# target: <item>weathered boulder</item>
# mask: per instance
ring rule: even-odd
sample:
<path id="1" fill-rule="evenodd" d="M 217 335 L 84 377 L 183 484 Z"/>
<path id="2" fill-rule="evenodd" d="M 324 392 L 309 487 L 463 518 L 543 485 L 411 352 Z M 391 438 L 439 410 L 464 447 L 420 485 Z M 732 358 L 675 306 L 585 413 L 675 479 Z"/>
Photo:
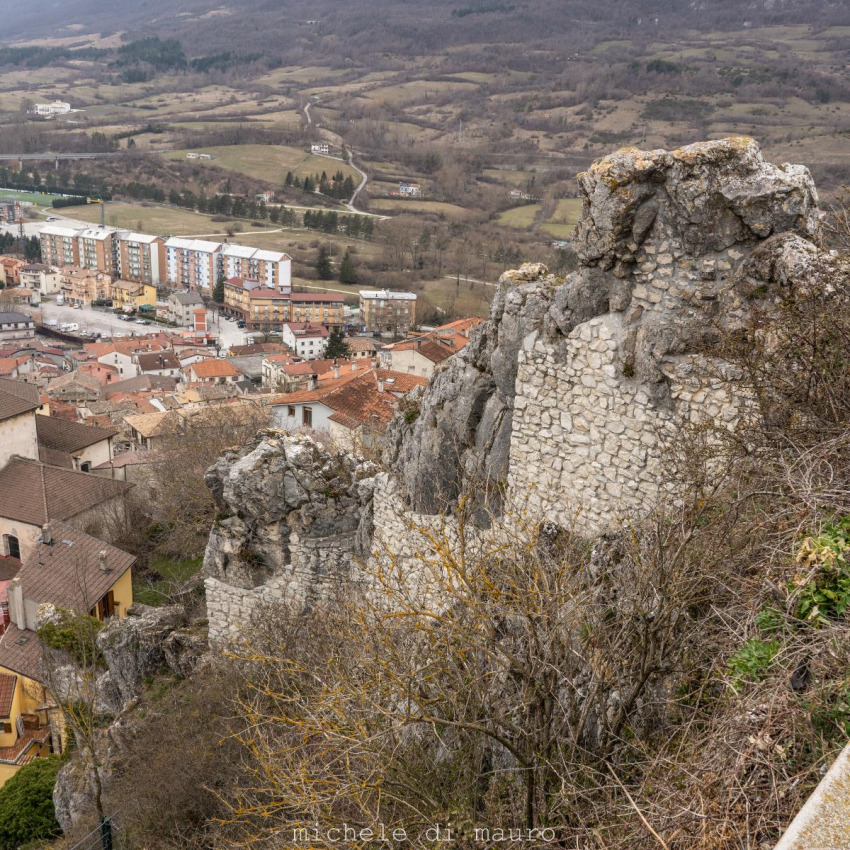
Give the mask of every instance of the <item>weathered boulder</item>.
<path id="1" fill-rule="evenodd" d="M 138 697 L 146 677 L 165 671 L 183 675 L 192 667 L 192 661 L 182 657 L 180 651 L 182 644 L 175 634 L 186 625 L 186 614 L 183 606 L 170 606 L 157 608 L 136 604 L 129 609 L 127 618 L 114 620 L 98 633 L 97 642 L 107 663 L 109 675 L 107 693 L 117 693 L 124 704 Z M 193 659 L 200 655 L 199 646 L 193 636 L 186 638 L 186 645 Z M 168 642 L 168 654 L 165 648 Z"/>
<path id="2" fill-rule="evenodd" d="M 204 575 L 247 590 L 264 584 L 272 577 L 291 576 L 293 583 L 302 583 L 304 589 L 321 584 L 324 576 L 336 569 L 345 569 L 357 550 L 356 533 L 364 515 L 364 504 L 368 502 L 368 490 L 361 491 L 361 483 L 376 473 L 374 465 L 345 453 L 330 453 L 309 436 L 285 434 L 279 431 L 263 431 L 242 449 L 226 452 L 204 476 L 218 503 L 219 516 L 212 530 L 204 559 Z"/>

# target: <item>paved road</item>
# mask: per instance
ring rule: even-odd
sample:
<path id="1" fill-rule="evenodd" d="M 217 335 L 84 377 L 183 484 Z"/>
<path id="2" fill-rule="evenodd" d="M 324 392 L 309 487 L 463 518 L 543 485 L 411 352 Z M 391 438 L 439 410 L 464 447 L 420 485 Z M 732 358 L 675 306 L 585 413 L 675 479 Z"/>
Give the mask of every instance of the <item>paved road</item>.
<path id="1" fill-rule="evenodd" d="M 66 160 L 87 159 L 112 158 L 126 155 L 121 152 L 85 153 L 64 153 L 42 152 L 40 153 L 10 154 L 0 154 L 0 160 Z"/>

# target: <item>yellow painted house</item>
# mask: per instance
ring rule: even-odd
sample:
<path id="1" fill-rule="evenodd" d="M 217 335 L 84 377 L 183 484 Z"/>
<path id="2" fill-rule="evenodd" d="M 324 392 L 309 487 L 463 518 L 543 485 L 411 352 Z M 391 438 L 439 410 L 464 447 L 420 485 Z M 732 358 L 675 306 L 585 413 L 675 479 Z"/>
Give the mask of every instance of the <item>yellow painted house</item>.
<path id="1" fill-rule="evenodd" d="M 137 310 L 143 306 L 156 307 L 156 287 L 149 284 L 133 282 L 122 280 L 118 280 L 112 283 L 112 292 L 113 308 L 127 311 Z"/>
<path id="2" fill-rule="evenodd" d="M 45 603 L 94 616 L 101 620 L 125 616 L 132 603 L 132 567 L 135 557 L 65 523 L 52 522 L 43 528 L 33 550 L 23 563 L 8 557 L 0 559 L 0 610 L 2 617 L 0 646 L 0 786 L 24 765 L 39 757 L 62 752 L 65 743 L 64 726 L 59 709 L 47 689 L 42 647 L 36 632 L 39 606 Z"/>

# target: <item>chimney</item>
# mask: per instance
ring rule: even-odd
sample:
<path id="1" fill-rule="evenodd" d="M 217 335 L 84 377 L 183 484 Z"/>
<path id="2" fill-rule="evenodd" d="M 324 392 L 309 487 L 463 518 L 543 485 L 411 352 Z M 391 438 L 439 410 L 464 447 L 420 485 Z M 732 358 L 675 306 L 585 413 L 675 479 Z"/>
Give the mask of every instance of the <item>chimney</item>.
<path id="1" fill-rule="evenodd" d="M 339 379 L 340 375 L 340 368 L 335 358 L 334 363 L 333 371 L 334 379 Z"/>
<path id="2" fill-rule="evenodd" d="M 11 621 L 21 629 L 26 629 L 26 624 L 23 594 L 20 577 L 16 575 L 13 579 L 11 584 L 8 589 L 8 597 Z"/>
<path id="3" fill-rule="evenodd" d="M 107 561 L 107 552 L 104 550 L 100 550 L 98 554 L 98 566 L 101 572 L 106 573 L 110 572 L 110 568 Z"/>
<path id="4" fill-rule="evenodd" d="M 314 390 L 318 389 L 318 376 L 315 374 L 311 374 L 308 387 L 309 390 Z"/>
<path id="5" fill-rule="evenodd" d="M 50 527 L 49 523 L 45 523 L 42 528 L 40 539 L 42 543 L 48 545 L 52 545 L 53 541 Z"/>
<path id="6" fill-rule="evenodd" d="M 382 379 L 378 379 L 377 385 L 378 387 L 378 392 L 383 394 L 384 390 L 384 383 Z"/>

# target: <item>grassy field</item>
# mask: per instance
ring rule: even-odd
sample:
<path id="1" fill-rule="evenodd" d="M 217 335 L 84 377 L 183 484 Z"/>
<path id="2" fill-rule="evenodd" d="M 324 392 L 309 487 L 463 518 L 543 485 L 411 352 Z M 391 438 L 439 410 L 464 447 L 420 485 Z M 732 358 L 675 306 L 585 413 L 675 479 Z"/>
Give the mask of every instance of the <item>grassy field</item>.
<path id="1" fill-rule="evenodd" d="M 166 558 L 159 558 L 152 563 L 151 568 L 160 577 L 147 580 L 134 577 L 133 595 L 135 602 L 152 606 L 159 606 L 171 604 L 174 593 L 200 570 L 202 563 L 201 558 L 176 561 Z"/>
<path id="2" fill-rule="evenodd" d="M 468 219 L 476 215 L 476 211 L 464 208 L 454 204 L 443 202 L 422 200 L 384 199 L 370 199 L 369 207 L 370 211 L 389 214 L 414 213 L 431 214 L 459 220 Z"/>
<path id="3" fill-rule="evenodd" d="M 518 207 L 512 208 L 501 213 L 496 220 L 498 224 L 509 227 L 526 229 L 532 226 L 535 222 L 537 215 L 541 209 L 541 204 L 529 204 Z"/>
<path id="4" fill-rule="evenodd" d="M 7 200 L 15 200 L 45 207 L 50 207 L 55 196 L 46 195 L 41 193 L 33 193 L 4 189 L 0 188 L 0 199 Z"/>
<path id="5" fill-rule="evenodd" d="M 155 205 L 146 205 L 120 202 L 113 202 L 106 205 L 106 221 L 107 225 L 161 235 L 172 235 L 181 236 L 218 233 L 224 235 L 223 223 L 211 222 L 211 217 L 190 211 Z M 61 213 L 71 218 L 100 223 L 100 205 L 88 205 L 86 206 L 62 208 Z"/>
<path id="6" fill-rule="evenodd" d="M 192 163 L 200 166 L 211 165 L 239 173 L 277 185 L 282 184 L 288 171 L 299 177 L 312 176 L 326 172 L 330 174 L 339 170 L 359 183 L 358 174 L 347 165 L 337 160 L 313 155 L 295 147 L 251 144 L 196 149 L 197 152 L 210 154 L 215 158 L 211 161 L 193 159 Z M 187 150 L 171 152 L 165 156 L 171 159 L 185 159 Z"/>

